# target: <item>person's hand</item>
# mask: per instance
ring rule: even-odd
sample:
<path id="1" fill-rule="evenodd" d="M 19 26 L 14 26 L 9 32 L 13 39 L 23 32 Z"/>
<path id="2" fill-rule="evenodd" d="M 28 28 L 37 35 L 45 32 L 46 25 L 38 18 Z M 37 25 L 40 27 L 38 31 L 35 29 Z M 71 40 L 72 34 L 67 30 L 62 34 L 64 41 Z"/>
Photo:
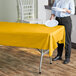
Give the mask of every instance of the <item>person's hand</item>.
<path id="1" fill-rule="evenodd" d="M 66 13 L 68 9 L 66 8 L 63 8 L 63 10 L 66 10 L 62 12 L 65 13 Z"/>
<path id="2" fill-rule="evenodd" d="M 50 18 L 50 20 L 54 19 L 54 16 L 56 15 L 52 14 Z"/>
<path id="3" fill-rule="evenodd" d="M 65 13 L 71 13 L 71 11 L 66 8 L 62 8 L 66 11 L 62 11 Z"/>
<path id="4" fill-rule="evenodd" d="M 51 20 L 54 18 L 51 16 L 50 19 Z"/>

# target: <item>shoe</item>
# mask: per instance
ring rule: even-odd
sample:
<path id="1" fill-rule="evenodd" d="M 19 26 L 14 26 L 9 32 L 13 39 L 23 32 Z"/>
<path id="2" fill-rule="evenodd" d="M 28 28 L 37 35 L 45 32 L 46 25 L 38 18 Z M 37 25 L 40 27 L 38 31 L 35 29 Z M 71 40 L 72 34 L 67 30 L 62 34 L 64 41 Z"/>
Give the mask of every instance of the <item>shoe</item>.
<path id="1" fill-rule="evenodd" d="M 56 57 L 52 59 L 52 61 L 61 60 L 63 59 L 59 56 L 56 56 Z"/>
<path id="2" fill-rule="evenodd" d="M 68 64 L 70 61 L 70 59 L 65 59 L 63 63 L 64 64 Z"/>

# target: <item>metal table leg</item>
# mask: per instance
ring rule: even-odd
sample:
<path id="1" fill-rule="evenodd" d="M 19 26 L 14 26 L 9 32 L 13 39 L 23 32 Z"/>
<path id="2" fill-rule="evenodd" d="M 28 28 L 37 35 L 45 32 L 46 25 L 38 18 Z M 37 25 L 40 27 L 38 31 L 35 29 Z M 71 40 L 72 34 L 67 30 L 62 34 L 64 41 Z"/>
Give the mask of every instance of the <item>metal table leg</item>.
<path id="1" fill-rule="evenodd" d="M 41 68 L 42 64 L 43 54 L 43 50 L 41 50 L 41 54 L 40 63 L 39 70 L 39 74 L 41 74 Z"/>
<path id="2" fill-rule="evenodd" d="M 41 54 L 40 63 L 39 70 L 39 74 L 41 74 L 41 69 L 43 56 L 48 53 L 49 53 L 49 50 L 44 50 L 40 49 L 42 50 L 38 49 L 37 49 Z M 52 55 L 50 58 L 50 64 L 52 64 Z M 45 52 L 44 53 L 44 51 L 45 51 Z"/>
<path id="3" fill-rule="evenodd" d="M 50 64 L 52 64 L 52 57 L 50 57 Z"/>

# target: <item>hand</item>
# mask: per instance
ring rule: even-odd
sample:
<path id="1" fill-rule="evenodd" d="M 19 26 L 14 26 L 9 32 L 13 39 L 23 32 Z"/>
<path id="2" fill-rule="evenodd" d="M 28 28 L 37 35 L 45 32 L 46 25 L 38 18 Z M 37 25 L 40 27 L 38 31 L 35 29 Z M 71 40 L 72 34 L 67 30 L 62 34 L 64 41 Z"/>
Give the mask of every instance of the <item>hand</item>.
<path id="1" fill-rule="evenodd" d="M 65 10 L 64 13 L 71 13 L 71 11 L 66 8 L 62 8 Z"/>
<path id="2" fill-rule="evenodd" d="M 62 8 L 66 11 L 63 11 L 63 13 L 67 13 L 68 8 L 67 10 L 67 8 Z"/>
<path id="3" fill-rule="evenodd" d="M 50 20 L 54 19 L 54 16 L 56 15 L 52 14 L 50 18 Z"/>
<path id="4" fill-rule="evenodd" d="M 51 20 L 54 18 L 51 16 L 50 19 Z"/>

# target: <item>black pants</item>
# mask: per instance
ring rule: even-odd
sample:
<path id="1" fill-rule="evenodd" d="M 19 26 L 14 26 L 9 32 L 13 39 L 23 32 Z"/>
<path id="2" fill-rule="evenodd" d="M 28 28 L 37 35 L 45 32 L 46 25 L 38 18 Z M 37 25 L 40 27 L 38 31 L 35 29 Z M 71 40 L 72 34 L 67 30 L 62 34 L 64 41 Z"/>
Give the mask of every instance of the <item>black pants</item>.
<path id="1" fill-rule="evenodd" d="M 61 25 L 65 27 L 65 59 L 69 58 L 70 60 L 71 52 L 71 38 L 72 26 L 72 22 L 70 16 L 66 17 L 56 17 L 56 19 L 59 23 L 59 25 Z M 64 44 L 58 44 L 58 46 L 57 50 L 58 54 L 57 55 L 61 57 L 62 56 L 63 48 Z"/>

